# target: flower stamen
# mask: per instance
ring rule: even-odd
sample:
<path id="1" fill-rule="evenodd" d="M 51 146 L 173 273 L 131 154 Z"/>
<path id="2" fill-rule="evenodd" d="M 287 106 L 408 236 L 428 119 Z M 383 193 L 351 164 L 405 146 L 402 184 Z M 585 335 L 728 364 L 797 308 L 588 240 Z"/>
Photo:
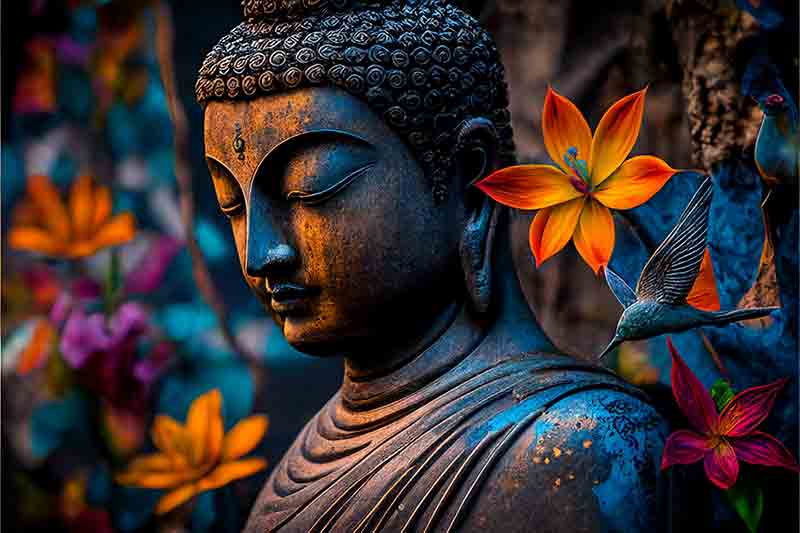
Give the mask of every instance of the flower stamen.
<path id="1" fill-rule="evenodd" d="M 591 179 L 589 175 L 587 162 L 578 158 L 578 151 L 576 147 L 572 146 L 567 151 L 563 158 L 566 165 L 573 172 L 574 176 L 570 176 L 570 182 L 575 189 L 584 194 L 591 194 L 592 188 Z"/>

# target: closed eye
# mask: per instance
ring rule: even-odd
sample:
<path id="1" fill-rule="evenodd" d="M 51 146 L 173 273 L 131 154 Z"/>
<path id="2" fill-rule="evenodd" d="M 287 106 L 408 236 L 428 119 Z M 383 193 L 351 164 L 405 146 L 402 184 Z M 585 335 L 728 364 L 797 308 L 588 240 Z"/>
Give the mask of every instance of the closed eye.
<path id="1" fill-rule="evenodd" d="M 362 166 L 347 174 L 343 179 L 332 185 L 320 191 L 312 192 L 293 190 L 287 193 L 286 198 L 290 201 L 296 200 L 306 205 L 318 205 L 326 201 L 340 192 L 352 183 L 358 178 L 375 166 L 375 161 Z"/>
<path id="2" fill-rule="evenodd" d="M 219 206 L 223 214 L 229 218 L 236 216 L 244 211 L 244 201 L 240 186 L 228 168 L 223 164 L 207 154 L 206 159 L 212 179 Z"/>
<path id="3" fill-rule="evenodd" d="M 244 209 L 244 202 L 237 202 L 230 205 L 220 205 L 220 209 L 224 215 L 230 218 L 234 217 L 242 213 Z"/>

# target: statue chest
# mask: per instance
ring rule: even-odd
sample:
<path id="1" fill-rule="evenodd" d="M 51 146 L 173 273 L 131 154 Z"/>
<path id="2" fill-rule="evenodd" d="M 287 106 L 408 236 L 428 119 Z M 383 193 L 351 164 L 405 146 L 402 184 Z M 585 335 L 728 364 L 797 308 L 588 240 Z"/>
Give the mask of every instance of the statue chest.
<path id="1" fill-rule="evenodd" d="M 336 395 L 307 425 L 270 477 L 253 509 L 246 532 L 284 531 L 322 532 L 327 531 L 454 531 L 467 520 L 472 505 L 492 491 L 492 471 L 513 442 L 545 412 L 547 407 L 572 391 L 576 383 L 572 378 L 539 376 L 516 364 L 494 367 L 469 378 L 437 395 L 412 396 L 387 408 L 368 412 L 347 412 Z"/>

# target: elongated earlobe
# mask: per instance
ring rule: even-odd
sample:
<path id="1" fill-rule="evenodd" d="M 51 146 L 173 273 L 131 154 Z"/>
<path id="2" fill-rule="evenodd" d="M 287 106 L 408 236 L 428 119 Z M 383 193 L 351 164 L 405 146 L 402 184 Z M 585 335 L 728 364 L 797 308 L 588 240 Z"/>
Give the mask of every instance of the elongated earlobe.
<path id="1" fill-rule="evenodd" d="M 460 244 L 461 263 L 465 278 L 466 288 L 475 312 L 486 313 L 490 307 L 492 292 L 491 288 L 492 270 L 492 247 L 498 210 L 496 203 L 472 186 L 472 185 L 493 171 L 497 163 L 497 150 L 498 144 L 497 133 L 492 121 L 480 116 L 463 121 L 458 128 L 453 156 L 456 162 L 467 211 L 467 217 Z"/>
<path id="2" fill-rule="evenodd" d="M 486 197 L 482 199 L 480 207 L 471 212 L 465 226 L 460 245 L 460 256 L 467 290 L 473 309 L 480 314 L 488 311 L 490 306 L 492 293 L 491 281 L 492 277 L 492 249 L 498 210 L 495 204 L 490 198 Z"/>

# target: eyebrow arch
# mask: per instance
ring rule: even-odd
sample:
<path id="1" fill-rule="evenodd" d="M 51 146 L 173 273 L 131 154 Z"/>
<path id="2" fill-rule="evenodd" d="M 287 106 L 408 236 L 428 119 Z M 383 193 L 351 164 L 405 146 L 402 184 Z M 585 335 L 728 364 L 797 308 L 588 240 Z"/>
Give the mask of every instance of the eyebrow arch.
<path id="1" fill-rule="evenodd" d="M 208 160 L 212 161 L 216 164 L 220 166 L 222 169 L 228 173 L 228 177 L 236 181 L 234 173 L 221 161 L 210 154 L 206 154 L 205 157 Z"/>
<path id="2" fill-rule="evenodd" d="M 257 166 L 251 179 L 254 179 L 259 173 L 262 166 L 266 160 L 272 157 L 274 153 L 285 150 L 288 145 L 295 144 L 299 139 L 307 136 L 318 137 L 338 137 L 352 140 L 367 147 L 374 149 L 374 145 L 364 138 L 356 134 L 343 130 L 326 128 L 318 129 L 301 132 L 291 136 L 283 140 L 270 149 L 268 153 L 264 156 Z"/>

